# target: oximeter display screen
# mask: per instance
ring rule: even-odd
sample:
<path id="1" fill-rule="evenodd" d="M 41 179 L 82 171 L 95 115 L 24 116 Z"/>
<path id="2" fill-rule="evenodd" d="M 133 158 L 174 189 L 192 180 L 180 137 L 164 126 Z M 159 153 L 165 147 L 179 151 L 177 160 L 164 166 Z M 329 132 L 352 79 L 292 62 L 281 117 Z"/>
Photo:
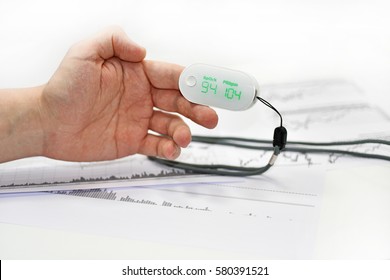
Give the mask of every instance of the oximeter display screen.
<path id="1" fill-rule="evenodd" d="M 240 71 L 202 64 L 195 64 L 186 68 L 182 73 L 179 80 L 179 87 L 184 97 L 194 103 L 222 108 L 236 111 L 248 109 L 255 101 L 258 90 L 258 86 L 254 78 Z"/>
<path id="2" fill-rule="evenodd" d="M 219 94 L 223 95 L 226 98 L 231 100 L 234 99 L 240 100 L 242 92 L 239 87 L 238 83 L 227 80 L 223 80 L 219 85 L 223 89 L 219 89 Z M 207 94 L 207 93 L 216 94 L 218 93 L 218 81 L 216 77 L 208 76 L 203 76 L 201 87 L 201 92 Z"/>

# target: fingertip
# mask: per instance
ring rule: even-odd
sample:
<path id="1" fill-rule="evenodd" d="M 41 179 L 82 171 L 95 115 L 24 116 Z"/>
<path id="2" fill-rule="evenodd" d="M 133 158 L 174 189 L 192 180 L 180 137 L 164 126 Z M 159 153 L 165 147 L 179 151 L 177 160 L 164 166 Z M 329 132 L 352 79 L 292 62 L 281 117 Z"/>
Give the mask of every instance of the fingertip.
<path id="1" fill-rule="evenodd" d="M 191 140 L 191 132 L 188 126 L 186 125 L 182 125 L 176 129 L 172 137 L 175 143 L 180 147 L 184 148 L 188 146 L 190 144 Z"/>
<path id="2" fill-rule="evenodd" d="M 219 119 L 219 118 L 216 112 L 213 109 L 213 113 L 209 120 L 209 127 L 207 128 L 212 129 L 213 129 L 218 125 Z"/>
<path id="3" fill-rule="evenodd" d="M 130 62 L 141 62 L 146 56 L 146 49 L 142 46 L 137 43 L 126 36 L 123 48 L 118 47 L 117 49 L 118 53 L 117 54 L 121 59 L 126 60 Z"/>
<path id="4" fill-rule="evenodd" d="M 163 157 L 167 158 L 168 159 L 173 160 L 180 156 L 181 150 L 179 146 L 178 146 L 173 142 L 169 141 L 170 142 L 166 142 L 163 148 Z"/>
<path id="5" fill-rule="evenodd" d="M 135 45 L 136 43 L 132 41 L 130 41 L 128 42 L 129 46 L 129 53 L 125 55 L 129 55 L 128 60 L 128 61 L 133 62 L 139 62 L 143 61 L 146 56 L 146 49 L 143 47 L 139 45 Z M 130 56 L 131 53 L 131 58 Z"/>
<path id="6" fill-rule="evenodd" d="M 215 110 L 209 107 L 201 105 L 199 105 L 196 109 L 196 113 L 198 121 L 199 124 L 207 128 L 212 129 L 216 127 L 218 123 L 218 116 Z"/>
<path id="7" fill-rule="evenodd" d="M 142 58 L 142 60 L 146 57 L 147 53 L 147 51 L 145 47 L 141 46 L 139 46 L 140 48 L 140 55 Z"/>

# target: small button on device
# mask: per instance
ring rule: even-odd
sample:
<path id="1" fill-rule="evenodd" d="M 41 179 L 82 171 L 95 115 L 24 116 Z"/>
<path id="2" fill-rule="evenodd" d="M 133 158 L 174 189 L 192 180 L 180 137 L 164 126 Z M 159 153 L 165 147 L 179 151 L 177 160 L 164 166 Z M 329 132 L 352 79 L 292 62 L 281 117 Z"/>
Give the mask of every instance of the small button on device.
<path id="1" fill-rule="evenodd" d="M 186 79 L 186 85 L 190 87 L 191 87 L 195 86 L 197 81 L 195 77 L 193 76 L 188 76 Z"/>

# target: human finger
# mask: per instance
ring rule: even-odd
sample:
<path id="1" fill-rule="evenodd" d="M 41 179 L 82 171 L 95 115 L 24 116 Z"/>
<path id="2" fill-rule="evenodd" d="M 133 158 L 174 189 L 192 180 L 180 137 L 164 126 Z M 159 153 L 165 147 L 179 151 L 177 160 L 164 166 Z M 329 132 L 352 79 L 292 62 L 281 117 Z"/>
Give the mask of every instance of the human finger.
<path id="1" fill-rule="evenodd" d="M 202 105 L 195 104 L 191 102 L 184 98 L 178 90 L 165 90 L 153 88 L 152 93 L 153 102 L 155 106 L 163 110 L 171 112 L 176 112 L 190 119 L 196 123 L 203 126 L 207 128 L 213 128 L 217 125 L 218 121 L 218 117 L 216 112 L 212 108 Z"/>
<path id="2" fill-rule="evenodd" d="M 179 65 L 163 62 L 157 61 L 145 60 L 141 63 L 143 63 L 144 69 L 147 76 L 152 85 L 156 88 L 163 89 L 179 89 L 178 84 L 179 79 L 180 75 L 184 68 L 184 67 Z"/>
<path id="3" fill-rule="evenodd" d="M 144 139 L 141 144 L 138 152 L 145 155 L 150 156 L 156 156 L 165 158 L 170 159 L 174 159 L 179 156 L 181 151 L 179 146 L 171 139 L 161 136 L 154 135 L 149 133 Z"/>
<path id="4" fill-rule="evenodd" d="M 122 29 L 118 27 L 111 27 L 105 31 L 99 36 L 97 40 L 101 47 L 98 51 L 100 56 L 105 59 L 115 56 L 123 60 L 130 62 L 140 62 L 145 58 L 146 52 L 145 48 L 132 41 Z"/>
<path id="5" fill-rule="evenodd" d="M 181 147 L 187 147 L 191 140 L 191 134 L 190 130 L 188 126 L 179 116 L 155 110 L 150 120 L 149 129 L 161 134 L 171 137 L 176 144 Z"/>
<path id="6" fill-rule="evenodd" d="M 110 27 L 90 38 L 80 42 L 74 45 L 71 50 L 71 53 L 82 58 L 91 58 L 95 60 L 101 59 L 105 60 L 113 57 L 117 57 L 124 61 L 133 62 L 140 62 L 146 57 L 146 49 L 132 41 L 120 27 Z"/>

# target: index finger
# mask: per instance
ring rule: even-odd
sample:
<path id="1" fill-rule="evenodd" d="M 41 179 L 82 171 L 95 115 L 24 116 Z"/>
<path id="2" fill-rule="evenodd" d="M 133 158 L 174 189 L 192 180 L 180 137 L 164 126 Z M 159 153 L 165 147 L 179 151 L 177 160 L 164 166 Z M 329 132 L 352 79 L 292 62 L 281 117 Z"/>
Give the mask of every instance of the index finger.
<path id="1" fill-rule="evenodd" d="M 184 67 L 179 65 L 165 62 L 145 60 L 144 59 L 143 64 L 145 72 L 150 82 L 155 88 L 162 89 L 174 89 L 179 90 L 178 83 L 181 72 L 184 70 Z"/>

